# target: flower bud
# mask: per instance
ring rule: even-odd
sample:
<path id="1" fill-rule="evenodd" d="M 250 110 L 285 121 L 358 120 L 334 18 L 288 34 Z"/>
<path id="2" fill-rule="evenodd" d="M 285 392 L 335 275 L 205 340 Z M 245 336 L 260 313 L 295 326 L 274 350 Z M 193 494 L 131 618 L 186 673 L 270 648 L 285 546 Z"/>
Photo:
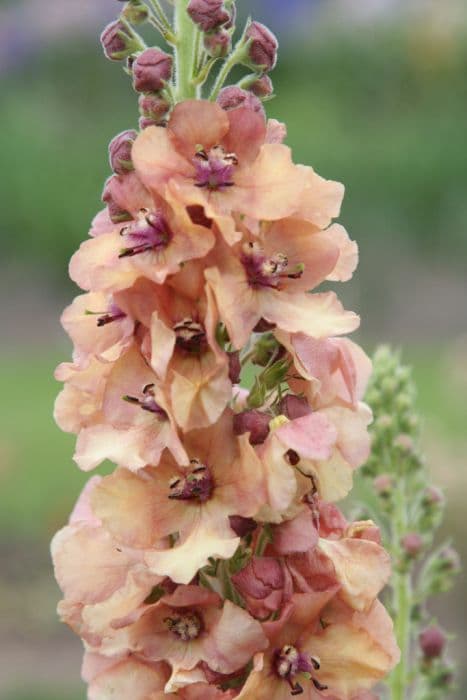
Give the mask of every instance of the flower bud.
<path id="1" fill-rule="evenodd" d="M 425 505 L 429 507 L 442 506 L 445 500 L 444 495 L 441 490 L 434 486 L 430 486 L 425 489 L 423 496 L 423 501 Z"/>
<path id="2" fill-rule="evenodd" d="M 413 532 L 405 535 L 402 539 L 401 543 L 403 548 L 407 555 L 411 558 L 417 557 L 420 553 L 423 547 L 423 538 L 417 533 Z"/>
<path id="3" fill-rule="evenodd" d="M 190 0 L 187 10 L 194 23 L 198 25 L 203 32 L 208 32 L 213 30 L 222 25 L 231 21 L 231 16 L 224 7 L 223 0 Z"/>
<path id="4" fill-rule="evenodd" d="M 251 518 L 247 518 L 240 516 L 229 516 L 229 521 L 231 529 L 233 530 L 238 537 L 245 537 L 248 535 L 253 533 L 257 526 L 257 524 L 255 520 Z"/>
<path id="5" fill-rule="evenodd" d="M 106 26 L 101 35 L 100 40 L 105 54 L 108 59 L 116 61 L 125 59 L 139 49 L 139 44 L 121 21 L 114 21 Z"/>
<path id="6" fill-rule="evenodd" d="M 393 488 L 393 479 L 391 475 L 386 474 L 382 474 L 375 478 L 373 482 L 374 489 L 377 495 L 381 497 L 386 498 L 390 495 Z"/>
<path id="7" fill-rule="evenodd" d="M 232 580 L 235 586 L 245 600 L 249 612 L 256 617 L 264 618 L 273 612 L 278 611 L 291 595 L 293 591 L 290 575 L 280 562 L 270 557 L 253 557 L 241 571 L 232 576 Z"/>
<path id="8" fill-rule="evenodd" d="M 446 547 L 440 552 L 439 557 L 439 562 L 442 569 L 444 571 L 452 573 L 458 573 L 461 569 L 461 563 L 459 555 L 452 547 Z"/>
<path id="9" fill-rule="evenodd" d="M 237 384 L 240 382 L 241 370 L 240 354 L 239 351 L 235 351 L 227 353 L 229 365 L 229 378 L 232 384 Z"/>
<path id="10" fill-rule="evenodd" d="M 264 75 L 252 83 L 249 88 L 253 94 L 260 98 L 268 97 L 273 94 L 273 85 L 272 81 L 268 75 Z"/>
<path id="11" fill-rule="evenodd" d="M 153 119 L 149 117 L 143 117 L 145 116 L 139 118 L 139 126 L 140 130 L 143 130 L 151 126 L 157 126 L 160 124 Z"/>
<path id="12" fill-rule="evenodd" d="M 148 48 L 140 54 L 132 64 L 133 78 L 134 89 L 138 92 L 156 92 L 162 89 L 167 81 L 171 79 L 173 60 L 171 56 L 160 49 L 156 48 Z"/>
<path id="13" fill-rule="evenodd" d="M 429 659 L 438 658 L 442 655 L 446 645 L 446 637 L 440 628 L 433 625 L 422 631 L 419 636 L 419 644 L 424 656 Z"/>
<path id="14" fill-rule="evenodd" d="M 269 424 L 270 420 L 270 416 L 267 414 L 258 410 L 253 410 L 244 411 L 235 415 L 233 421 L 234 433 L 237 435 L 241 435 L 246 433 L 250 433 L 250 436 L 249 440 L 252 445 L 258 445 L 264 443 L 270 431 Z"/>
<path id="15" fill-rule="evenodd" d="M 253 110 L 255 112 L 264 113 L 264 109 L 260 100 L 253 94 L 236 86 L 229 86 L 222 89 L 219 94 L 217 100 L 218 103 L 224 110 L 229 111 L 241 107 L 246 107 Z M 263 331 L 255 331 L 259 333 Z"/>
<path id="16" fill-rule="evenodd" d="M 135 25 L 143 24 L 147 20 L 149 13 L 148 8 L 142 3 L 138 0 L 130 0 L 124 8 L 122 13 L 125 19 L 132 24 Z"/>
<path id="17" fill-rule="evenodd" d="M 297 419 L 310 414 L 313 412 L 306 399 L 306 398 L 298 396 L 292 394 L 288 394 L 280 401 L 278 409 L 280 414 L 284 415 L 291 420 Z"/>
<path id="18" fill-rule="evenodd" d="M 230 33 L 222 28 L 214 33 L 209 33 L 204 36 L 204 47 L 210 56 L 214 58 L 222 58 L 228 55 L 231 49 L 232 42 Z"/>
<path id="19" fill-rule="evenodd" d="M 273 33 L 264 25 L 258 22 L 252 22 L 249 26 L 246 32 L 246 37 L 250 42 L 248 53 L 252 66 L 265 71 L 271 71 L 275 66 L 277 61 L 278 43 L 277 39 Z"/>
<path id="20" fill-rule="evenodd" d="M 113 196 L 113 185 L 117 180 L 117 175 L 109 177 L 105 184 L 101 200 L 107 204 L 109 215 L 113 223 L 119 223 L 132 220 L 133 216 L 119 205 L 118 205 Z"/>
<path id="21" fill-rule="evenodd" d="M 119 134 L 113 139 L 109 145 L 109 159 L 112 170 L 117 174 L 123 174 L 128 171 L 133 170 L 133 166 L 131 156 L 132 147 L 134 142 L 138 135 L 135 130 L 127 130 Z"/>
<path id="22" fill-rule="evenodd" d="M 153 123 L 160 124 L 170 109 L 170 105 L 169 101 L 160 95 L 142 94 L 139 99 L 139 107 L 141 115 L 146 118 L 153 120 Z"/>

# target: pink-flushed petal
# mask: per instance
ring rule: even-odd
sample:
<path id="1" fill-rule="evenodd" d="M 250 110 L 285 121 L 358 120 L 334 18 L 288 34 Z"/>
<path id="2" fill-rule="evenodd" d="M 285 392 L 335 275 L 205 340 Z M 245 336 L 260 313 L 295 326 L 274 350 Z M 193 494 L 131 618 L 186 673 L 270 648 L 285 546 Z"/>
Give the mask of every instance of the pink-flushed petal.
<path id="1" fill-rule="evenodd" d="M 120 660 L 117 658 L 109 658 L 95 652 L 85 651 L 81 669 L 81 676 L 83 681 L 89 684 L 95 678 L 106 670 L 117 664 Z"/>
<path id="2" fill-rule="evenodd" d="M 168 675 L 167 671 L 168 667 L 163 663 L 155 664 L 144 663 L 136 658 L 129 658 L 120 661 L 113 666 L 105 670 L 93 680 L 88 690 L 88 700 L 138 700 L 157 700 L 164 697 L 164 688 Z"/>
<path id="3" fill-rule="evenodd" d="M 261 661 L 256 663 L 256 667 L 250 674 L 246 682 L 236 700 L 290 700 L 291 694 L 291 689 L 288 683 L 280 680 L 272 668 L 270 662 L 262 658 Z M 306 694 L 301 696 L 305 700 L 309 700 Z"/>
<path id="4" fill-rule="evenodd" d="M 263 506 L 257 515 L 259 519 L 269 522 L 281 522 L 283 516 L 291 504 L 297 492 L 297 481 L 294 471 L 290 466 L 285 457 L 286 451 L 283 444 L 273 431 L 259 451 L 264 471 L 265 494 Z"/>
<path id="5" fill-rule="evenodd" d="M 358 244 L 350 239 L 346 230 L 340 224 L 334 224 L 328 228 L 325 232 L 339 249 L 339 256 L 336 265 L 330 274 L 326 278 L 331 281 L 336 281 L 345 282 L 350 280 L 358 265 L 359 255 Z"/>
<path id="6" fill-rule="evenodd" d="M 367 429 L 372 420 L 372 415 L 371 411 L 367 405 L 363 403 L 359 403 L 356 410 L 352 410 L 344 407 L 335 406 L 323 409 L 322 411 L 335 426 L 337 430 L 337 446 L 344 457 L 353 468 L 359 467 L 368 459 L 370 448 L 370 437 Z"/>
<path id="7" fill-rule="evenodd" d="M 323 617 L 327 625 L 319 634 L 312 635 L 304 641 L 303 647 L 308 652 L 320 657 L 321 667 L 316 675 L 319 681 L 325 684 L 342 700 L 351 700 L 355 693 L 370 689 L 386 676 L 397 661 L 397 654 L 394 650 L 394 644 L 391 620 L 377 600 L 367 614 L 355 613 L 340 621 L 330 624 L 324 610 Z"/>
<path id="8" fill-rule="evenodd" d="M 293 519 L 284 522 L 274 528 L 274 540 L 273 538 L 274 549 L 279 555 L 283 555 L 300 552 L 305 552 L 315 547 L 318 542 L 319 538 L 318 532 L 315 525 L 313 516 L 309 509 L 304 509 Z"/>
<path id="9" fill-rule="evenodd" d="M 161 382 L 165 380 L 169 364 L 175 348 L 176 338 L 175 332 L 165 324 L 156 311 L 152 314 L 150 331 L 151 333 L 151 365 Z"/>
<path id="10" fill-rule="evenodd" d="M 226 519 L 216 521 L 204 514 L 202 509 L 197 521 L 187 535 L 170 550 L 160 551 L 148 551 L 145 556 L 146 563 L 154 573 L 163 576 L 168 576 L 177 583 L 188 584 L 202 567 L 208 564 L 209 558 L 229 559 L 235 552 L 240 541 L 231 530 Z"/>
<path id="11" fill-rule="evenodd" d="M 344 186 L 340 183 L 324 179 L 315 172 L 311 167 L 303 166 L 297 166 L 303 183 L 303 187 L 300 193 L 300 200 L 294 212 L 299 218 L 303 218 L 314 224 L 321 229 L 327 228 L 333 219 L 339 216 L 342 202 L 345 190 Z"/>
<path id="12" fill-rule="evenodd" d="M 57 533 L 52 541 L 51 550 L 57 580 L 68 601 L 89 604 L 94 604 L 106 599 L 125 584 L 129 569 L 140 559 L 138 553 L 119 547 L 109 534 L 101 528 L 90 525 L 66 526 Z"/>
<path id="13" fill-rule="evenodd" d="M 266 124 L 263 114 L 244 107 L 240 107 L 226 113 L 229 121 L 229 130 L 223 139 L 222 144 L 227 152 L 234 152 L 241 164 L 252 163 L 258 155 L 261 147 L 264 144 L 266 135 Z"/>
<path id="14" fill-rule="evenodd" d="M 92 510 L 91 501 L 92 493 L 102 480 L 102 476 L 93 476 L 88 480 L 79 497 L 74 507 L 69 519 L 69 524 L 74 525 L 83 522 L 93 526 L 98 526 L 102 523 Z"/>
<path id="15" fill-rule="evenodd" d="M 129 347 L 133 340 L 134 321 L 128 317 L 119 318 L 101 327 L 98 326 L 98 318 L 112 312 L 109 305 L 113 302 L 108 296 L 100 292 L 92 292 L 87 294 L 76 297 L 72 304 L 66 308 L 61 317 L 62 324 L 72 340 L 77 351 L 85 354 L 94 355 L 103 361 L 114 362 Z"/>
<path id="16" fill-rule="evenodd" d="M 57 380 L 66 382 L 65 387 L 56 399 L 54 410 L 54 417 L 58 425 L 66 432 L 78 433 L 82 428 L 93 425 L 102 419 L 102 406 L 105 387 L 112 365 L 108 363 L 103 363 L 94 358 L 88 359 L 82 368 L 79 364 L 63 363 L 57 368 L 55 375 Z"/>
<path id="17" fill-rule="evenodd" d="M 294 450 L 300 457 L 313 460 L 325 460 L 330 457 L 337 438 L 337 431 L 331 420 L 321 413 L 312 413 L 284 424 L 275 431 L 277 438 L 284 444 L 285 448 Z"/>
<path id="18" fill-rule="evenodd" d="M 319 338 L 350 333 L 358 328 L 360 321 L 359 317 L 353 312 L 345 311 L 334 292 L 294 295 L 269 289 L 269 293 L 261 293 L 261 304 L 262 316 L 268 321 L 277 325 L 282 329 L 291 333 L 304 333 Z"/>
<path id="19" fill-rule="evenodd" d="M 118 206 L 121 210 L 126 211 L 134 216 L 140 210 L 144 208 L 149 208 L 152 204 L 152 197 L 135 171 L 132 171 L 124 174 L 112 177 L 108 186 L 112 199 Z"/>
<path id="20" fill-rule="evenodd" d="M 191 158 L 201 147 L 207 151 L 212 147 L 221 143 L 229 128 L 229 121 L 227 113 L 216 103 L 205 100 L 187 100 L 176 105 L 171 115 L 167 130 L 176 149 L 186 157 Z"/>
<path id="21" fill-rule="evenodd" d="M 283 143 L 287 136 L 287 128 L 285 124 L 275 119 L 270 119 L 267 121 L 267 125 L 265 141 L 267 143 L 273 143 L 279 144 Z"/>
<path id="22" fill-rule="evenodd" d="M 97 288 L 97 281 L 101 290 L 113 290 L 122 289 L 132 284 L 136 276 L 128 260 L 124 260 L 124 264 L 120 266 L 117 272 L 113 266 L 119 262 L 118 256 L 122 246 L 118 229 L 91 239 L 85 240 L 71 258 L 69 266 L 69 273 L 71 278 L 78 286 L 87 291 Z M 97 274 L 103 270 L 102 281 Z M 105 279 L 105 270 L 110 271 Z"/>
<path id="23" fill-rule="evenodd" d="M 378 595 L 389 580 L 391 573 L 391 561 L 387 552 L 379 545 L 367 540 L 345 538 L 341 540 L 334 540 L 320 539 L 319 546 L 332 562 L 336 573 L 337 579 L 341 585 L 340 596 L 348 605 L 354 609 L 362 612 L 369 609 Z"/>
<path id="24" fill-rule="evenodd" d="M 289 218 L 273 223 L 269 228 L 265 229 L 262 238 L 265 252 L 273 258 L 279 252 L 286 255 L 288 262 L 288 269 L 293 271 L 300 265 L 303 269 L 303 274 L 297 279 L 285 280 L 284 284 L 286 289 L 296 292 L 300 290 L 309 291 L 325 280 L 330 272 L 334 269 L 339 255 L 339 249 L 330 236 L 325 233 L 317 231 L 313 225 L 304 221 Z"/>
<path id="25" fill-rule="evenodd" d="M 121 225 L 113 223 L 111 219 L 107 207 L 98 213 L 93 219 L 89 233 L 90 237 L 96 237 L 103 234 L 109 233 L 115 230 L 119 230 L 121 227 Z"/>
<path id="26" fill-rule="evenodd" d="M 231 209 L 256 219 L 275 220 L 287 217 L 293 214 L 297 208 L 304 186 L 303 175 L 299 168 L 292 162 L 290 148 L 280 144 L 265 144 L 261 149 L 257 159 L 247 168 L 239 168 L 235 175 L 235 186 L 231 188 Z"/>
<path id="27" fill-rule="evenodd" d="M 248 339 L 252 330 L 261 317 L 259 300 L 254 292 L 248 285 L 243 268 L 239 262 L 232 258 L 220 271 L 218 267 L 209 268 L 205 273 L 206 279 L 214 294 L 219 313 L 227 328 L 231 342 L 236 349 L 242 348 Z"/>
<path id="28" fill-rule="evenodd" d="M 203 645 L 206 662 L 213 671 L 228 674 L 238 670 L 248 663 L 254 654 L 266 648 L 268 644 L 260 623 L 253 618 L 243 609 L 226 600 L 220 617 L 211 630 Z"/>
<path id="29" fill-rule="evenodd" d="M 156 193 L 163 193 L 166 184 L 175 176 L 192 177 L 194 173 L 194 166 L 184 157 L 177 152 L 166 128 L 154 126 L 144 129 L 133 144 L 132 157 L 136 171 L 141 180 L 147 188 Z"/>
<path id="30" fill-rule="evenodd" d="M 183 700 L 232 700 L 236 695 L 236 691 L 230 690 L 223 691 L 217 687 L 212 685 L 208 685 L 205 683 L 195 683 L 184 688 L 179 694 Z"/>

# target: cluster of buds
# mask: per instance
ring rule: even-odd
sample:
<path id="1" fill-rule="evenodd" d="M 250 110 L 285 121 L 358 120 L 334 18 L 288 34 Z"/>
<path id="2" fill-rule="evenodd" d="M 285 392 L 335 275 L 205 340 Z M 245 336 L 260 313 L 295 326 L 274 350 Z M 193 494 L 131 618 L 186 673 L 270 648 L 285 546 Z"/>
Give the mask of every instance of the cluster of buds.
<path id="1" fill-rule="evenodd" d="M 419 450 L 419 419 L 416 412 L 416 392 L 410 369 L 401 365 L 399 355 L 382 346 L 374 357 L 374 372 L 366 396 L 374 414 L 371 457 L 361 471 L 372 483 L 381 510 L 385 515 L 382 524 L 383 540 L 392 554 L 396 565 L 392 584 L 392 605 L 398 640 L 404 660 L 393 673 L 389 681 L 392 697 L 407 697 L 410 687 L 415 698 L 422 697 L 431 700 L 441 700 L 453 686 L 454 671 L 451 663 L 445 659 L 446 636 L 438 626 L 433 624 L 427 604 L 431 596 L 450 590 L 460 569 L 459 557 L 448 543 L 433 549 L 437 530 L 442 522 L 445 500 L 441 491 L 430 484 L 429 474 Z M 396 694 L 404 687 L 404 696 Z"/>
<path id="2" fill-rule="evenodd" d="M 280 700 L 301 694 L 306 699 L 372 700 L 372 689 L 400 659 L 391 619 L 378 597 L 391 575 L 390 559 L 372 520 L 349 522 L 335 504 L 350 492 L 354 471 L 369 458 L 371 412 L 363 399 L 372 364 L 361 348 L 345 336 L 359 326 L 359 317 L 344 309 L 334 292 L 315 291 L 323 281 L 344 282 L 351 278 L 358 260 L 357 246 L 334 220 L 339 214 L 344 187 L 295 162 L 283 141 L 286 127 L 267 117 L 252 92 L 229 100 L 215 89 L 211 100 L 179 98 L 165 121 L 121 134 L 110 145 L 111 176 L 104 191 L 105 209 L 94 218 L 89 237 L 71 259 L 70 275 L 83 291 L 64 312 L 61 322 L 74 343 L 73 362 L 60 364 L 55 376 L 65 384 L 54 409 L 59 427 L 78 436 L 73 460 L 87 473 L 108 459 L 117 465 L 111 474 L 90 478 L 66 526 L 55 537 L 51 546 L 57 579 L 63 592 L 59 615 L 82 639 L 86 648 L 82 674 L 89 687 L 88 700 L 148 700 L 170 695 L 185 700 Z M 129 62 L 144 114 L 160 114 L 158 101 L 168 92 L 177 96 L 196 67 L 183 65 L 183 38 L 230 28 L 234 3 L 175 1 L 177 44 L 178 85 L 168 86 L 172 64 L 158 49 L 144 49 Z M 240 42 L 261 74 L 275 65 L 276 43 L 261 25 L 252 24 Z M 129 2 L 122 27 L 136 41 L 126 24 L 143 3 Z M 165 15 L 150 12 L 147 19 L 165 27 Z"/>

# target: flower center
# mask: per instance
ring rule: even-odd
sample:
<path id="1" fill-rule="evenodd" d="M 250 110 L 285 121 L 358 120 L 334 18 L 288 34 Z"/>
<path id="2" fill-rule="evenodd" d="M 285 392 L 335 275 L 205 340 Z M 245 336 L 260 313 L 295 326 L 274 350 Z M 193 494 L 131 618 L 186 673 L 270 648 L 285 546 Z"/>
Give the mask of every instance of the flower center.
<path id="1" fill-rule="evenodd" d="M 233 153 L 226 153 L 222 146 L 215 146 L 207 152 L 203 149 L 199 150 L 196 154 L 193 160 L 195 167 L 195 185 L 201 188 L 205 188 L 212 191 L 221 191 L 234 185 L 232 178 L 238 163 L 237 156 Z"/>
<path id="2" fill-rule="evenodd" d="M 291 696 L 299 695 L 304 692 L 302 686 L 296 681 L 295 677 L 300 674 L 308 674 L 315 687 L 319 690 L 326 690 L 327 686 L 322 685 L 319 681 L 311 677 L 312 672 L 320 669 L 320 662 L 318 658 L 314 657 L 308 657 L 292 645 L 286 645 L 279 649 L 275 649 L 274 656 L 273 667 L 279 677 L 287 682 L 291 689 Z"/>
<path id="3" fill-rule="evenodd" d="M 146 209 L 141 209 L 134 223 L 121 229 L 121 235 L 129 245 L 125 247 L 120 251 L 119 258 L 130 257 L 152 250 L 160 250 L 166 248 L 174 235 L 163 217 L 159 212 L 153 213 Z"/>
<path id="4" fill-rule="evenodd" d="M 304 270 L 303 265 L 297 264 L 294 269 L 290 269 L 287 256 L 283 253 L 279 252 L 270 257 L 267 256 L 259 244 L 255 242 L 249 242 L 244 244 L 241 257 L 241 261 L 244 266 L 250 286 L 257 288 L 265 287 L 277 289 L 282 289 L 282 279 L 297 279 L 302 276 Z"/>
<path id="5" fill-rule="evenodd" d="M 169 483 L 169 499 L 178 500 L 189 500 L 197 501 L 201 503 L 208 501 L 214 488 L 214 482 L 210 470 L 197 459 L 191 460 L 192 469 L 186 477 L 174 476 Z"/>
<path id="6" fill-rule="evenodd" d="M 191 318 L 184 318 L 173 327 L 173 329 L 176 335 L 176 343 L 177 347 L 194 354 L 199 354 L 204 348 L 206 340 L 206 334 L 203 325 L 195 321 Z"/>
<path id="7" fill-rule="evenodd" d="M 202 620 L 199 614 L 194 611 L 188 611 L 182 614 L 169 617 L 164 620 L 170 632 L 184 642 L 188 642 L 197 638 L 201 633 L 203 626 Z"/>
<path id="8" fill-rule="evenodd" d="M 143 389 L 141 398 L 125 395 L 123 399 L 128 402 L 139 406 L 144 410 L 155 414 L 160 420 L 167 420 L 167 412 L 156 402 L 155 397 L 154 384 L 148 384 Z"/>

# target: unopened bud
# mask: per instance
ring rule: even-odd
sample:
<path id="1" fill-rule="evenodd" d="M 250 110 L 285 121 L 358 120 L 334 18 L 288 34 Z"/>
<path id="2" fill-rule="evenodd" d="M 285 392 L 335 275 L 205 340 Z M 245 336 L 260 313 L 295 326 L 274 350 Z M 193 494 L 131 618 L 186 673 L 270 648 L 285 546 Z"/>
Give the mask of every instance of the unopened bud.
<path id="1" fill-rule="evenodd" d="M 158 95 L 142 94 L 139 99 L 139 107 L 142 117 L 153 120 L 155 124 L 161 123 L 170 109 L 170 104 L 167 99 Z"/>
<path id="2" fill-rule="evenodd" d="M 461 564 L 459 554 L 451 547 L 446 547 L 440 552 L 439 557 L 439 562 L 443 571 L 455 573 L 459 572 L 461 568 Z"/>
<path id="3" fill-rule="evenodd" d="M 305 397 L 296 396 L 292 394 L 288 394 L 280 401 L 278 409 L 279 413 L 284 415 L 291 420 L 297 419 L 311 414 L 312 410 Z"/>
<path id="4" fill-rule="evenodd" d="M 414 443 L 410 435 L 406 434 L 399 434 L 395 439 L 394 446 L 400 450 L 403 454 L 409 454 L 413 451 L 414 447 Z"/>
<path id="5" fill-rule="evenodd" d="M 118 181 L 117 176 L 116 175 L 109 177 L 105 184 L 101 200 L 107 204 L 109 215 L 113 223 L 119 223 L 132 220 L 132 215 L 121 207 L 115 200 L 113 194 L 113 184 Z"/>
<path id="6" fill-rule="evenodd" d="M 140 48 L 138 43 L 123 23 L 119 21 L 115 21 L 106 26 L 101 35 L 100 40 L 105 54 L 108 59 L 116 61 L 125 59 Z"/>
<path id="7" fill-rule="evenodd" d="M 223 0 L 190 0 L 187 9 L 188 13 L 195 24 L 204 32 L 212 31 L 218 27 L 231 21 L 231 16 L 224 6 Z"/>
<path id="8" fill-rule="evenodd" d="M 277 37 L 264 25 L 258 22 L 252 22 L 249 26 L 246 32 L 246 39 L 250 40 L 249 51 L 249 58 L 253 67 L 266 71 L 271 71 L 275 66 L 277 61 L 278 45 Z"/>
<path id="9" fill-rule="evenodd" d="M 204 47 L 209 55 L 214 58 L 222 58 L 228 55 L 231 49 L 232 42 L 230 33 L 222 28 L 215 32 L 206 34 L 204 38 Z"/>
<path id="10" fill-rule="evenodd" d="M 218 104 L 225 110 L 228 111 L 241 107 L 245 107 L 257 112 L 264 114 L 264 109 L 260 100 L 252 93 L 236 86 L 229 86 L 222 89 L 219 94 L 217 100 Z M 255 327 L 255 332 L 263 332 L 265 331 L 257 330 Z M 270 329 L 270 323 L 267 328 Z"/>
<path id="11" fill-rule="evenodd" d="M 258 445 L 264 443 L 269 433 L 269 424 L 271 416 L 258 410 L 247 410 L 235 415 L 233 421 L 234 433 L 237 435 L 241 435 L 246 433 L 250 433 L 250 437 L 249 440 L 252 445 Z"/>
<path id="12" fill-rule="evenodd" d="M 409 533 L 404 536 L 401 541 L 401 544 L 405 552 L 410 558 L 414 558 L 419 555 L 423 548 L 423 540 L 421 536 L 417 533 L 413 532 L 414 533 Z"/>
<path id="13" fill-rule="evenodd" d="M 143 24 L 147 19 L 149 15 L 148 8 L 142 3 L 137 0 L 130 0 L 124 8 L 122 13 L 125 19 L 132 24 L 135 25 Z"/>
<path id="14" fill-rule="evenodd" d="M 232 384 L 237 384 L 240 382 L 241 372 L 241 366 L 240 355 L 239 351 L 236 351 L 227 353 L 229 366 L 229 378 Z"/>
<path id="15" fill-rule="evenodd" d="M 430 626 L 421 632 L 419 636 L 419 644 L 424 656 L 429 659 L 438 658 L 442 655 L 446 645 L 446 637 L 440 628 L 436 626 Z"/>
<path id="16" fill-rule="evenodd" d="M 109 145 L 109 159 L 112 170 L 117 174 L 122 174 L 133 169 L 133 165 L 131 157 L 131 153 L 133 144 L 138 135 L 135 130 L 127 130 L 119 134 L 113 139 Z"/>
<path id="17" fill-rule="evenodd" d="M 264 75 L 252 83 L 249 88 L 253 94 L 260 98 L 268 97 L 273 94 L 273 85 L 272 81 L 268 75 Z"/>
<path id="18" fill-rule="evenodd" d="M 159 126 L 161 122 L 157 122 L 153 119 L 149 117 L 140 117 L 139 122 L 139 126 L 140 130 L 143 130 L 151 126 Z"/>
<path id="19" fill-rule="evenodd" d="M 134 89 L 138 92 L 156 92 L 162 89 L 167 81 L 171 79 L 173 59 L 170 55 L 158 48 L 148 48 L 140 54 L 132 64 L 133 80 Z"/>
<path id="20" fill-rule="evenodd" d="M 237 536 L 241 537 L 245 537 L 250 534 L 253 533 L 257 526 L 257 524 L 255 520 L 251 518 L 247 518 L 240 516 L 229 516 L 229 520 L 230 526 Z"/>
<path id="21" fill-rule="evenodd" d="M 280 347 L 278 342 L 271 333 L 260 338 L 254 347 L 254 351 L 251 357 L 251 362 L 255 365 L 265 367 L 272 358 L 274 354 L 277 354 Z"/>
<path id="22" fill-rule="evenodd" d="M 391 475 L 386 474 L 382 474 L 374 479 L 373 484 L 375 491 L 379 496 L 383 497 L 387 497 L 390 495 L 393 488 L 393 479 Z"/>
<path id="23" fill-rule="evenodd" d="M 442 506 L 444 503 L 444 495 L 441 490 L 434 486 L 430 486 L 425 489 L 423 496 L 423 500 L 424 504 L 431 507 L 438 506 Z"/>

